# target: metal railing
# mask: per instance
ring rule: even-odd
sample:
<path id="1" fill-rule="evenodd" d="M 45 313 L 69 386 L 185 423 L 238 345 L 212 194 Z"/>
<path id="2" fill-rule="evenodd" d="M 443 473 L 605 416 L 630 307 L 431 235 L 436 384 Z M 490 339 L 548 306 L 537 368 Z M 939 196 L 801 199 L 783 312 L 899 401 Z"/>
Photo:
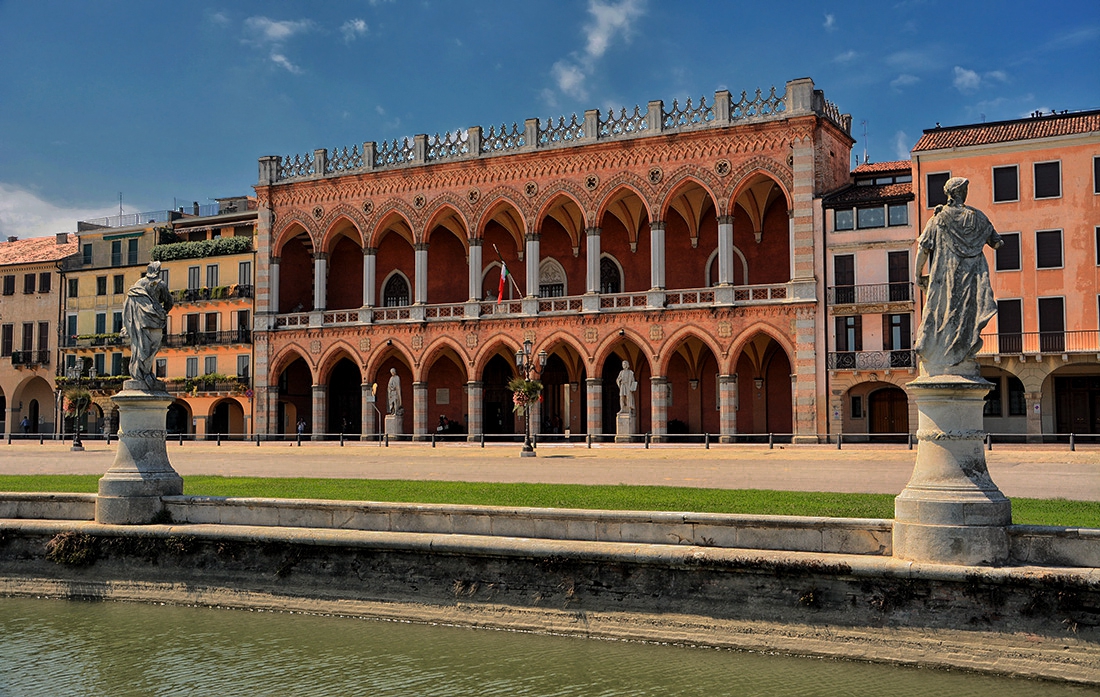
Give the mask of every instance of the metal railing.
<path id="1" fill-rule="evenodd" d="M 11 361 L 13 366 L 22 366 L 49 365 L 51 352 L 47 350 L 37 350 L 35 351 L 14 351 L 11 355 Z"/>
<path id="2" fill-rule="evenodd" d="M 179 289 L 172 292 L 174 302 L 178 304 L 202 302 L 213 300 L 222 300 L 238 298 L 254 298 L 254 289 L 253 285 L 238 284 L 225 286 Z"/>
<path id="3" fill-rule="evenodd" d="M 1019 355 L 1036 354 L 1087 353 L 1100 353 L 1100 330 L 1078 330 L 1074 331 L 998 333 L 994 332 L 982 334 L 983 345 L 978 355 L 1014 354 Z"/>
<path id="4" fill-rule="evenodd" d="M 85 348 L 105 346 L 120 346 L 124 343 L 120 336 L 116 332 L 111 334 L 103 334 L 88 336 L 71 335 L 62 337 L 62 348 Z"/>
<path id="5" fill-rule="evenodd" d="M 252 344 L 251 329 L 242 328 L 237 330 L 202 332 L 187 332 L 179 334 L 168 334 L 163 337 L 162 346 L 169 348 L 212 345 Z"/>
<path id="6" fill-rule="evenodd" d="M 909 282 L 830 286 L 827 290 L 827 302 L 831 305 L 860 304 L 876 304 L 896 302 L 909 302 L 913 300 L 913 284 Z"/>
<path id="7" fill-rule="evenodd" d="M 914 368 L 918 365 L 914 350 L 867 351 L 829 352 L 827 356 L 827 370 L 850 370 L 901 369 Z"/>
<path id="8" fill-rule="evenodd" d="M 212 392 L 243 392 L 249 388 L 252 380 L 248 377 L 240 377 L 235 379 L 218 380 L 187 379 L 183 381 L 166 382 L 166 388 L 169 393 Z"/>

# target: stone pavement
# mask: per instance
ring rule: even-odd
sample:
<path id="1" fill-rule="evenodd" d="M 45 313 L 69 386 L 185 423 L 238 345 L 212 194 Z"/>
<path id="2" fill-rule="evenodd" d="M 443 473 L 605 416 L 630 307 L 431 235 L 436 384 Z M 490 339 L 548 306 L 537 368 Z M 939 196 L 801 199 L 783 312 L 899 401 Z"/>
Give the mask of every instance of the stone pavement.
<path id="1" fill-rule="evenodd" d="M 714 445 L 710 449 L 662 445 L 647 450 L 638 445 L 538 445 L 538 458 L 520 458 L 518 444 L 450 444 L 402 443 L 385 448 L 373 443 L 349 442 L 344 448 L 335 443 L 239 443 L 186 442 L 182 445 L 168 443 L 168 454 L 174 468 L 183 476 L 202 474 L 232 476 L 304 477 L 652 485 L 900 494 L 911 474 L 916 453 L 901 445 L 847 445 L 839 452 L 834 445 L 788 445 L 769 450 L 766 445 Z M 986 455 L 992 478 L 1007 496 L 1100 501 L 1100 447 L 1088 445 L 1071 452 L 1066 445 L 997 445 Z M 68 443 L 16 442 L 12 445 L 0 444 L 0 474 L 103 474 L 111 466 L 117 445 L 90 440 L 84 453 L 70 452 Z"/>

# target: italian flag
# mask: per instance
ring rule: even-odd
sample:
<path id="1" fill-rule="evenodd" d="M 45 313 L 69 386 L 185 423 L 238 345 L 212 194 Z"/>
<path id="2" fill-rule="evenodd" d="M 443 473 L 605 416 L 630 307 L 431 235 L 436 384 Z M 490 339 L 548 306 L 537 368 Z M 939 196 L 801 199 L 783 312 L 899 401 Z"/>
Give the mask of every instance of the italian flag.
<path id="1" fill-rule="evenodd" d="M 498 290 L 497 305 L 502 302 L 507 279 L 510 273 L 502 259 L 501 266 L 501 273 Z"/>

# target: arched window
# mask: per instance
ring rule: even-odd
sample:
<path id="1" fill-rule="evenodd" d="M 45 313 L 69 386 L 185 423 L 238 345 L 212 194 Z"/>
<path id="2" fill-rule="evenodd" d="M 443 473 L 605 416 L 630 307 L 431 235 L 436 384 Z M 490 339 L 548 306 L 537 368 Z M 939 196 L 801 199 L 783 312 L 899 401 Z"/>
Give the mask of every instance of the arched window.
<path id="1" fill-rule="evenodd" d="M 392 307 L 405 306 L 410 304 L 410 295 L 408 281 L 400 274 L 394 273 L 388 280 L 385 285 L 383 293 L 383 305 L 386 307 Z"/>
<path id="2" fill-rule="evenodd" d="M 600 259 L 600 293 L 606 293 L 613 294 L 622 292 L 622 278 L 620 270 L 614 260 L 609 257 L 605 256 Z"/>
<path id="3" fill-rule="evenodd" d="M 539 278 L 539 297 L 561 297 L 565 295 L 566 283 L 566 274 L 561 264 L 552 258 L 546 258 L 540 263 Z"/>

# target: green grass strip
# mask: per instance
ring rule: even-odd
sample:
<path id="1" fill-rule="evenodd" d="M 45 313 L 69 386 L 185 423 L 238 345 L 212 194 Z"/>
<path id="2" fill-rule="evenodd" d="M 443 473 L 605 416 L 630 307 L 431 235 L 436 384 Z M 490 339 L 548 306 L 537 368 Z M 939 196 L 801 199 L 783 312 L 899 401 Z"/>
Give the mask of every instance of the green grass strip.
<path id="1" fill-rule="evenodd" d="M 737 490 L 652 486 L 506 483 L 308 478 L 276 478 L 188 476 L 185 483 L 185 494 L 210 496 L 371 501 L 618 510 L 679 511 L 777 515 L 873 518 L 893 518 L 893 495 L 882 494 Z M 1013 523 L 1075 527 L 1100 528 L 1100 504 L 1094 502 L 1017 498 L 1012 500 Z M 98 475 L 0 475 L 0 492 L 96 492 Z"/>

